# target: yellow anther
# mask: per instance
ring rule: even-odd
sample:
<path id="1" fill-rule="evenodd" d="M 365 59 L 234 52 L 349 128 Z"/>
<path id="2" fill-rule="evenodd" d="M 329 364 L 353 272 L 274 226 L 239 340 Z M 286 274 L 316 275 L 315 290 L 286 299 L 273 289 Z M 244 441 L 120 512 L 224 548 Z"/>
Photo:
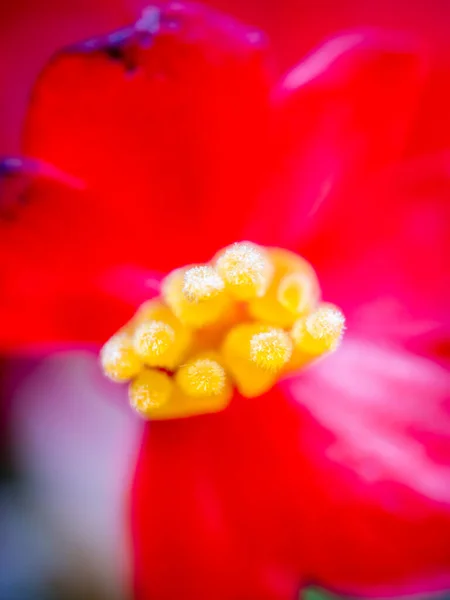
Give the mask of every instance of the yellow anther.
<path id="1" fill-rule="evenodd" d="M 176 380 L 182 391 L 189 396 L 201 398 L 219 395 L 224 391 L 227 379 L 225 370 L 221 364 L 216 360 L 206 356 L 193 359 L 184 365 L 180 367 L 176 374 Z"/>
<path id="2" fill-rule="evenodd" d="M 324 345 L 330 350 L 335 349 L 336 345 L 340 342 L 345 325 L 345 318 L 342 312 L 334 305 L 324 303 L 313 313 L 306 318 L 306 328 L 309 333 L 314 339 L 321 340 Z"/>
<path id="3" fill-rule="evenodd" d="M 180 323 L 178 321 L 168 306 L 160 299 L 152 299 L 143 303 L 138 309 L 133 320 L 132 320 L 136 326 L 143 322 L 154 321 L 162 321 L 174 328 Z"/>
<path id="4" fill-rule="evenodd" d="M 263 296 L 269 286 L 273 273 L 273 267 L 265 250 L 252 243 L 246 242 L 242 243 L 237 243 L 225 249 L 218 257 L 216 263 L 216 267 L 218 272 L 223 279 L 230 292 L 237 298 L 241 300 L 246 300 Z"/>
<path id="5" fill-rule="evenodd" d="M 133 380 L 129 387 L 130 403 L 144 418 L 161 419 L 179 418 L 223 410 L 231 400 L 235 388 L 245 397 L 258 397 L 270 390 L 280 377 L 304 366 L 338 347 L 343 334 L 344 318 L 340 310 L 331 304 L 319 304 L 320 288 L 314 271 L 307 261 L 291 252 L 277 248 L 263 249 L 249 241 L 230 246 L 219 252 L 210 264 L 188 267 L 172 271 L 162 282 L 160 297 L 143 303 L 132 319 L 101 349 L 101 362 L 105 374 L 116 382 Z"/>
<path id="6" fill-rule="evenodd" d="M 183 293 L 186 299 L 191 302 L 202 302 L 215 297 L 224 291 L 225 285 L 224 281 L 213 267 L 208 265 L 203 265 L 190 268 L 185 272 L 184 277 Z"/>
<path id="7" fill-rule="evenodd" d="M 124 382 L 129 380 L 136 376 L 140 371 L 142 367 L 142 363 L 134 349 L 131 337 L 126 333 L 118 333 L 111 338 L 102 348 L 100 354 L 100 361 L 104 374 L 110 379 L 116 382 Z"/>
<path id="8" fill-rule="evenodd" d="M 153 409 L 148 416 L 154 419 L 160 420 L 191 417 L 191 416 L 218 412 L 224 409 L 229 403 L 233 395 L 233 388 L 228 382 L 221 393 L 216 395 L 199 397 L 188 395 L 183 391 L 175 379 L 172 378 L 173 387 L 168 401 L 158 408 Z"/>
<path id="9" fill-rule="evenodd" d="M 333 351 L 338 347 L 342 337 L 345 326 L 345 318 L 341 311 L 335 306 L 330 304 L 321 304 L 318 309 L 307 317 L 298 320 L 294 325 L 291 332 L 295 347 L 305 353 L 315 356 L 319 356 L 324 353 Z"/>
<path id="10" fill-rule="evenodd" d="M 141 359 L 149 366 L 161 366 L 159 360 L 169 352 L 173 346 L 175 341 L 175 332 L 173 328 L 163 321 L 145 321 L 138 325 L 134 333 L 133 340 L 134 348 Z"/>
<path id="11" fill-rule="evenodd" d="M 161 343 L 159 356 L 153 352 L 145 352 L 145 347 L 142 349 L 144 362 L 149 366 L 165 368 L 173 370 L 184 360 L 188 353 L 192 338 L 190 331 L 184 327 L 170 309 L 160 300 L 150 300 L 142 304 L 139 308 L 132 322 L 134 325 L 134 332 L 138 334 L 135 338 L 135 345 L 139 338 L 139 332 L 145 332 L 148 324 L 154 321 L 160 323 L 159 339 Z M 167 342 L 171 341 L 165 352 L 162 351 Z M 172 340 L 169 331 L 172 330 L 174 335 Z M 153 336 L 148 336 L 151 340 Z"/>
<path id="12" fill-rule="evenodd" d="M 189 354 L 189 358 L 211 350 L 220 348 L 224 339 L 232 327 L 238 324 L 249 320 L 245 304 L 236 302 L 231 304 L 224 315 L 218 321 L 195 331 Z"/>
<path id="13" fill-rule="evenodd" d="M 292 355 L 293 345 L 289 335 L 281 329 L 273 328 L 268 331 L 257 333 L 251 337 L 250 344 L 250 358 L 253 363 L 262 369 L 274 372 L 280 371 L 289 361 Z"/>
<path id="14" fill-rule="evenodd" d="M 222 347 L 222 355 L 225 365 L 238 389 L 243 396 L 248 397 L 256 397 L 266 392 L 273 386 L 277 379 L 277 371 L 267 369 L 257 365 L 252 359 L 252 347 L 251 343 L 254 336 L 263 333 L 267 333 L 273 329 L 269 326 L 258 323 L 245 323 L 236 326 L 231 329 L 224 341 Z"/>
<path id="15" fill-rule="evenodd" d="M 310 277 L 305 273 L 291 273 L 281 278 L 277 290 L 277 300 L 284 308 L 294 315 L 299 316 L 307 313 L 311 311 L 317 302 L 317 291 Z"/>
<path id="16" fill-rule="evenodd" d="M 174 386 L 172 380 L 166 373 L 152 369 L 144 369 L 132 382 L 129 387 L 129 398 L 131 406 L 142 416 L 148 418 L 152 417 L 159 409 L 168 403 Z"/>
<path id="17" fill-rule="evenodd" d="M 278 327 L 290 328 L 301 313 L 295 311 L 296 296 L 300 290 L 298 284 L 300 278 L 307 281 L 309 304 L 308 310 L 312 310 L 318 301 L 320 290 L 316 274 L 310 264 L 303 258 L 291 252 L 278 248 L 269 248 L 267 252 L 275 268 L 274 276 L 268 290 L 263 297 L 254 299 L 249 302 L 249 311 L 253 318 Z M 295 280 L 297 280 L 297 292 L 295 288 Z M 301 310 L 301 304 L 297 308 Z"/>
<path id="18" fill-rule="evenodd" d="M 230 304 L 230 300 L 224 292 L 210 298 L 197 303 L 189 301 L 185 296 L 183 292 L 185 281 L 185 269 L 178 269 L 169 274 L 163 281 L 162 290 L 163 296 L 167 304 L 179 320 L 188 327 L 197 328 L 216 322 L 225 313 Z"/>

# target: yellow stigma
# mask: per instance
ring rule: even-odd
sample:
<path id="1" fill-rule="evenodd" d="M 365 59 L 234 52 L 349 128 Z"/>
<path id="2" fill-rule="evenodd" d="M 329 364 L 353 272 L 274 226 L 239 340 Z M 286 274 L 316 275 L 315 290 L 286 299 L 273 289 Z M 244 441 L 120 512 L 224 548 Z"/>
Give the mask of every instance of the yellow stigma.
<path id="1" fill-rule="evenodd" d="M 345 318 L 342 312 L 334 305 L 323 303 L 317 310 L 306 317 L 297 321 L 294 325 L 291 332 L 295 347 L 305 353 L 316 356 L 333 351 L 339 346 L 345 326 Z"/>
<path id="2" fill-rule="evenodd" d="M 205 265 L 203 266 L 197 266 L 189 269 L 185 272 L 184 277 L 183 293 L 186 299 L 191 302 L 201 302 L 213 298 L 222 292 L 225 287 L 224 281 L 212 266 Z"/>
<path id="3" fill-rule="evenodd" d="M 164 303 L 161 299 L 157 299 L 152 299 L 144 302 L 138 309 L 133 320 L 137 326 L 137 324 L 152 320 L 165 322 L 172 326 L 177 321 L 172 312 Z"/>
<path id="4" fill-rule="evenodd" d="M 136 352 L 143 362 L 150 366 L 165 366 L 160 364 L 160 359 L 170 351 L 175 341 L 175 331 L 171 326 L 163 321 L 149 321 L 139 324 L 134 332 L 133 341 L 134 347 Z"/>
<path id="5" fill-rule="evenodd" d="M 150 357 L 147 353 L 145 360 L 146 364 L 150 366 L 155 366 L 172 370 L 182 363 L 186 356 L 192 343 L 192 334 L 179 320 L 173 313 L 169 307 L 160 300 L 150 300 L 142 304 L 139 308 L 134 318 L 131 322 L 131 327 L 134 327 L 133 331 L 138 331 L 140 326 L 148 322 L 156 321 L 166 325 L 167 329 L 163 327 L 160 336 L 168 342 L 171 337 L 169 330 L 173 330 L 174 336 L 166 350 L 157 356 L 153 353 Z M 165 331 L 167 335 L 163 333 Z"/>
<path id="6" fill-rule="evenodd" d="M 237 299 L 246 300 L 264 295 L 270 283 L 273 272 L 273 268 L 271 263 L 264 250 L 254 244 L 245 242 L 243 243 L 237 243 L 229 247 L 217 258 L 216 267 L 218 272 L 225 282 L 228 289 Z"/>
<path id="7" fill-rule="evenodd" d="M 274 275 L 271 283 L 265 295 L 259 298 L 255 298 L 249 302 L 249 313 L 255 319 L 263 321 L 284 329 L 290 328 L 301 314 L 306 314 L 315 308 L 320 295 L 320 290 L 317 277 L 311 265 L 303 258 L 289 251 L 278 248 L 269 248 L 267 252 L 274 266 Z M 308 305 L 303 313 L 303 298 Z M 306 296 L 302 291 L 307 291 Z"/>
<path id="8" fill-rule="evenodd" d="M 200 302 L 193 302 L 187 299 L 184 292 L 186 271 L 182 269 L 178 269 L 169 274 L 163 281 L 162 290 L 164 299 L 174 314 L 184 325 L 194 328 L 199 328 L 212 323 L 220 319 L 226 311 L 229 305 L 229 299 L 224 291 L 220 292 L 218 291 L 216 295 L 204 299 Z"/>
<path id="9" fill-rule="evenodd" d="M 105 343 L 100 352 L 100 361 L 104 374 L 110 379 L 116 382 L 124 382 L 128 381 L 137 375 L 140 371 L 142 367 L 141 361 L 134 349 L 131 337 L 126 333 L 118 333 Z"/>
<path id="10" fill-rule="evenodd" d="M 145 369 L 138 375 L 130 385 L 129 390 L 129 398 L 131 406 L 142 416 L 146 418 L 150 418 L 169 401 L 174 385 L 171 378 L 166 373 L 151 369 Z"/>
<path id="11" fill-rule="evenodd" d="M 263 332 L 253 335 L 250 341 L 250 357 L 252 362 L 257 366 L 263 369 L 276 372 L 280 370 L 287 364 L 291 357 L 293 346 L 291 339 L 287 333 L 281 329 L 273 328 L 268 331 Z"/>
<path id="12" fill-rule="evenodd" d="M 134 409 L 145 418 L 158 419 L 180 418 L 221 411 L 230 403 L 235 389 L 240 395 L 250 398 L 265 394 L 286 374 L 302 368 L 338 347 L 345 328 L 345 320 L 341 311 L 332 304 L 320 303 L 320 288 L 314 269 L 305 259 L 291 252 L 277 248 L 263 248 L 248 241 L 229 246 L 217 253 L 208 264 L 185 267 L 170 272 L 162 282 L 161 296 L 143 303 L 131 319 L 103 347 L 100 358 L 105 375 L 115 381 L 129 381 L 129 399 Z"/>
<path id="13" fill-rule="evenodd" d="M 218 361 L 207 357 L 201 357 L 192 360 L 180 367 L 176 375 L 176 380 L 183 392 L 189 396 L 198 397 L 202 397 L 215 396 L 221 394 L 225 388 L 227 378 L 225 369 Z"/>
<path id="14" fill-rule="evenodd" d="M 222 345 L 221 352 L 226 368 L 230 373 L 235 384 L 241 394 L 246 397 L 253 397 L 260 396 L 271 388 L 277 380 L 277 371 L 264 368 L 261 364 L 257 364 L 252 357 L 252 339 L 259 334 L 270 332 L 273 328 L 261 323 L 243 323 L 231 328 Z"/>
<path id="15" fill-rule="evenodd" d="M 282 306 L 291 313 L 296 316 L 308 313 L 314 306 L 317 301 L 317 295 L 314 290 L 311 279 L 306 273 L 291 273 L 281 278 L 277 291 L 277 299 L 281 306 Z"/>

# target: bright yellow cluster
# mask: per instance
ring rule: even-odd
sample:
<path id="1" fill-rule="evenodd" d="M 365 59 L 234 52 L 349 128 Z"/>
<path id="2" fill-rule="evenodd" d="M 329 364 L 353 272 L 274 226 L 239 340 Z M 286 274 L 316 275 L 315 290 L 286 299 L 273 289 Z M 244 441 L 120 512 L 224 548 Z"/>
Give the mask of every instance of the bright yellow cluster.
<path id="1" fill-rule="evenodd" d="M 320 290 L 316 274 L 308 262 L 291 252 L 277 248 L 264 248 L 249 242 L 233 244 L 219 252 L 210 264 L 191 266 L 173 271 L 162 281 L 161 297 L 145 302 L 130 321 L 103 346 L 100 358 L 104 374 L 115 382 L 129 382 L 129 396 L 132 407 L 145 418 L 162 419 L 182 417 L 222 410 L 230 401 L 235 387 L 243 396 L 254 397 L 265 393 L 284 375 L 308 364 L 338 347 L 345 327 L 344 315 L 336 306 L 320 302 Z"/>

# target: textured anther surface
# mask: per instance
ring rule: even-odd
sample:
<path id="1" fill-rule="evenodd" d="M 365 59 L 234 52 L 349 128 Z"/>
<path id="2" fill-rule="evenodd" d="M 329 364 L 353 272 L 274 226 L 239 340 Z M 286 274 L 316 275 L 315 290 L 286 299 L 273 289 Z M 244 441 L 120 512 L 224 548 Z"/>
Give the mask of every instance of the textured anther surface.
<path id="1" fill-rule="evenodd" d="M 130 322 L 107 342 L 101 351 L 101 363 L 106 376 L 117 382 L 130 382 L 129 393 L 131 406 L 144 418 L 160 419 L 182 417 L 222 410 L 229 403 L 236 388 L 242 396 L 255 397 L 264 394 L 285 374 L 302 367 L 337 348 L 343 335 L 345 320 L 341 311 L 334 305 L 320 302 L 320 290 L 314 270 L 304 259 L 290 252 L 276 248 L 264 248 L 250 242 L 234 243 L 218 253 L 209 264 L 195 265 L 177 269 L 168 274 L 162 282 L 160 298 L 143 303 Z"/>

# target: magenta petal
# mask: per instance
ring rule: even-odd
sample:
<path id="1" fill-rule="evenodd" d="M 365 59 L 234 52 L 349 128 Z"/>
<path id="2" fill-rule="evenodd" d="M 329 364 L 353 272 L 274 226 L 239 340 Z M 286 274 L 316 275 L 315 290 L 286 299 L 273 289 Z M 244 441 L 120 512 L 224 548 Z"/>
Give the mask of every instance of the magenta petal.
<path id="1" fill-rule="evenodd" d="M 450 254 L 450 154 L 442 154 L 406 161 L 372 179 L 353 194 L 342 198 L 322 223 L 322 227 L 305 247 L 305 251 L 319 269 L 326 294 L 342 306 L 349 319 L 349 327 L 371 337 L 392 339 L 413 344 L 415 349 L 435 354 L 448 353 L 447 341 L 450 328 L 448 309 L 450 298 L 450 280 L 446 263 Z"/>
<path id="2" fill-rule="evenodd" d="M 303 481 L 298 527 L 309 534 L 307 570 L 312 578 L 329 587 L 354 594 L 391 595 L 414 592 L 428 592 L 450 586 L 450 420 L 450 378 L 448 372 L 426 359 L 349 338 L 332 358 L 306 373 L 285 382 L 284 390 L 298 405 L 299 487 Z"/>

